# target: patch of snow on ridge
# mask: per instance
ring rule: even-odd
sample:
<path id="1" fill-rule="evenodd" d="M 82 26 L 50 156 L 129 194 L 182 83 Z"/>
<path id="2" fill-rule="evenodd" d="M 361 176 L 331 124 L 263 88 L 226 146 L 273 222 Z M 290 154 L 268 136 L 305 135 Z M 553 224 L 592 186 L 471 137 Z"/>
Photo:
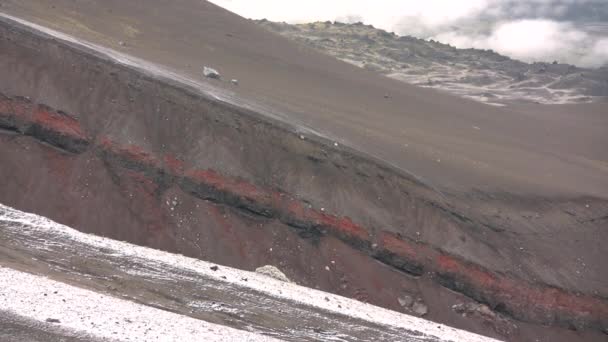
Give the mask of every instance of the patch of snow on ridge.
<path id="1" fill-rule="evenodd" d="M 272 297 L 283 299 L 304 305 L 386 326 L 417 332 L 430 336 L 434 336 L 441 340 L 466 341 L 476 342 L 495 340 L 415 317 L 388 310 L 347 298 L 277 280 L 263 275 L 222 266 L 218 267 L 214 264 L 200 260 L 109 239 L 79 232 L 73 229 L 37 215 L 25 213 L 0 204 L 0 223 L 13 223 L 7 225 L 9 229 L 19 230 L 20 234 L 45 234 L 68 240 L 77 241 L 98 249 L 103 248 L 116 255 L 120 255 L 127 259 L 136 258 L 143 260 L 151 264 L 156 268 L 155 273 L 162 272 L 163 268 L 181 269 L 221 283 L 231 284 L 239 282 L 239 286 L 246 287 L 260 292 Z M 248 282 L 240 283 L 239 279 L 247 278 Z"/>
<path id="2" fill-rule="evenodd" d="M 5 311 L 40 322 L 50 323 L 59 328 L 70 332 L 83 333 L 93 337 L 124 341 L 236 341 L 245 341 L 258 342 L 279 340 L 203 321 L 94 292 L 26 273 L 0 267 L 0 308 Z"/>

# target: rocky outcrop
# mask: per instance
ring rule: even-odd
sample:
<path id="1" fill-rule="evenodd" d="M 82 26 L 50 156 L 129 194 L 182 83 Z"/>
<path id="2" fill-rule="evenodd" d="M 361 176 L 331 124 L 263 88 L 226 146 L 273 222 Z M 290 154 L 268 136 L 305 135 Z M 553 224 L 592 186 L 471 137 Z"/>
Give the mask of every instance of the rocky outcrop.
<path id="1" fill-rule="evenodd" d="M 274 266 L 270 265 L 266 265 L 256 269 L 255 272 L 284 282 L 291 282 L 291 280 L 282 272 L 277 268 Z"/>
<path id="2" fill-rule="evenodd" d="M 350 24 L 326 22 L 293 25 L 262 20 L 258 20 L 258 24 L 272 31 L 349 63 L 418 86 L 437 88 L 462 96 L 486 103 L 500 105 L 512 103 L 576 103 L 593 101 L 608 97 L 608 67 L 593 70 L 560 63 L 536 63 L 530 64 L 515 60 L 488 50 L 470 49 L 459 49 L 436 41 L 419 39 L 408 36 L 401 36 L 360 23 Z"/>

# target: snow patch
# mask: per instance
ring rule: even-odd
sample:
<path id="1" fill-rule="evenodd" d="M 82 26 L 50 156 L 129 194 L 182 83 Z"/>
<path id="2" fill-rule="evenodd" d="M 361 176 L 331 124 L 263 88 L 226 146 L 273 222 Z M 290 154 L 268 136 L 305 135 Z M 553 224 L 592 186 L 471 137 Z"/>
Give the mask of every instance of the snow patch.
<path id="1" fill-rule="evenodd" d="M 98 338 L 125 341 L 225 341 L 279 341 L 279 340 L 203 321 L 94 292 L 26 273 L 0 267 L 0 308 L 18 316 L 24 317 L 72 332 L 81 333 Z"/>
<path id="2" fill-rule="evenodd" d="M 37 215 L 25 213 L 0 204 L 0 221 L 16 223 L 8 225 L 8 229 L 19 229 L 21 234 L 51 234 L 67 240 L 71 239 L 98 249 L 103 248 L 116 255 L 120 255 L 125 258 L 141 258 L 156 266 L 155 273 L 162 272 L 163 267 L 178 269 L 196 273 L 202 277 L 212 278 L 218 282 L 230 284 L 237 283 L 241 286 L 255 290 L 272 297 L 285 299 L 297 303 L 387 326 L 407 330 L 414 330 L 425 335 L 436 336 L 440 340 L 471 341 L 493 341 L 492 339 L 407 315 L 385 309 L 351 299 L 281 281 L 259 274 L 222 266 L 215 272 L 211 268 L 216 265 L 204 261 L 149 248 L 134 245 L 101 237 L 85 234 Z M 245 283 L 242 279 L 248 279 Z"/>

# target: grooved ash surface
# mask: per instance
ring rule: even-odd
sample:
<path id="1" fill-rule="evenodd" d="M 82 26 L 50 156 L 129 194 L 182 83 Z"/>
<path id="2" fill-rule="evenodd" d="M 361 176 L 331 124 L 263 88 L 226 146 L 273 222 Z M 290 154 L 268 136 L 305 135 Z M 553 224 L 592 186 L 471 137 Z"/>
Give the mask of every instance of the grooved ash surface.
<path id="1" fill-rule="evenodd" d="M 316 340 L 361 341 L 356 328 L 331 336 L 319 336 L 318 331 L 331 329 L 342 321 L 355 320 L 361 324 L 361 331 L 377 329 L 379 336 L 390 332 L 390 341 L 491 341 L 491 339 L 338 296 L 280 281 L 262 275 L 221 266 L 218 271 L 212 271 L 211 263 L 82 233 L 39 216 L 25 213 L 0 205 L 0 232 L 14 243 L 0 243 L 0 252 L 18 254 L 21 248 L 55 254 L 56 261 L 77 260 L 76 254 L 93 253 L 85 259 L 103 263 L 105 259 L 118 260 L 116 274 L 107 276 L 125 282 L 120 271 L 138 278 L 153 277 L 163 287 L 162 282 L 177 284 L 195 275 L 199 280 L 201 294 L 212 283 L 220 290 L 233 291 L 236 286 L 243 295 L 247 292 L 258 296 L 261 305 L 269 300 L 277 301 L 288 311 L 297 306 L 304 314 L 318 317 L 326 326 L 309 333 L 266 330 L 264 334 L 291 340 L 312 341 Z M 61 326 L 72 331 L 85 333 L 100 338 L 120 338 L 124 340 L 201 340 L 202 335 L 210 341 L 223 340 L 261 341 L 272 340 L 259 334 L 261 329 L 245 328 L 258 333 L 256 335 L 142 305 L 64 284 L 42 277 L 2 268 L 0 272 L 0 304 L 4 311 L 39 322 L 49 319 L 59 319 Z M 85 271 L 78 265 L 64 267 L 71 268 L 78 278 L 91 278 Z M 266 317 L 266 321 L 255 321 L 259 325 L 270 324 L 272 318 Z M 202 303 L 189 303 L 189 307 L 206 308 Z M 260 319 L 255 317 L 241 317 L 244 321 Z M 7 258 L 1 263 L 4 267 L 12 258 Z M 78 246 L 78 251 L 69 251 L 72 246 Z"/>

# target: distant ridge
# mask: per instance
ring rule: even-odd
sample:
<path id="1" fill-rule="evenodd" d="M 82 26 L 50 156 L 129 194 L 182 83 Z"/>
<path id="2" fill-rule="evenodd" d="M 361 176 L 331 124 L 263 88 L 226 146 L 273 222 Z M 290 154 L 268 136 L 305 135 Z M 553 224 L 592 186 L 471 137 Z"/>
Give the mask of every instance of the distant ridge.
<path id="1" fill-rule="evenodd" d="M 557 61 L 526 63 L 499 54 L 491 50 L 470 49 L 458 49 L 450 45 L 431 40 L 427 41 L 409 36 L 401 36 L 361 23 L 347 24 L 336 22 L 320 22 L 293 25 L 274 22 L 263 19 L 255 22 L 270 30 L 350 63 L 414 85 L 442 89 L 451 93 L 490 104 L 501 105 L 512 103 L 533 103 L 554 104 L 592 102 L 608 96 L 608 68 L 587 69 L 561 63 Z"/>

